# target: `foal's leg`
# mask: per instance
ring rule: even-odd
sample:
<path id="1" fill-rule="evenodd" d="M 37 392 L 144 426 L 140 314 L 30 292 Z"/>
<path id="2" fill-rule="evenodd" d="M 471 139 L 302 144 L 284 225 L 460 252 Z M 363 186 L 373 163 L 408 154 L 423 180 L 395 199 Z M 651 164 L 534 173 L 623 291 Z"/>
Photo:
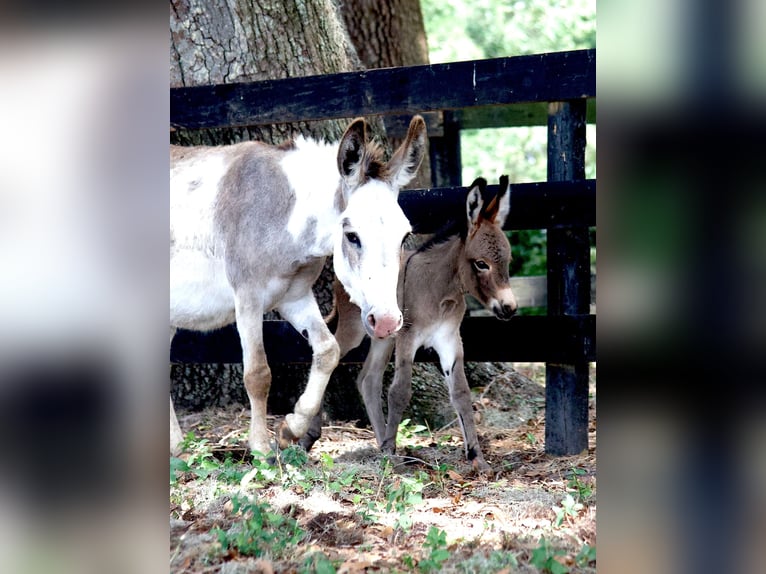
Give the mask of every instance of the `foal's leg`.
<path id="1" fill-rule="evenodd" d="M 464 370 L 463 347 L 458 328 L 454 330 L 445 332 L 434 339 L 433 347 L 439 356 L 441 369 L 448 385 L 451 403 L 457 414 L 464 439 L 465 451 L 467 460 L 472 463 L 473 468 L 481 472 L 491 471 L 491 467 L 484 459 L 479 443 L 474 421 L 470 390 Z"/>
<path id="2" fill-rule="evenodd" d="M 271 372 L 267 360 L 263 343 L 263 304 L 255 297 L 246 294 L 236 293 L 235 298 L 236 321 L 243 352 L 243 359 L 244 383 L 251 408 L 251 417 L 249 437 L 249 445 L 250 449 L 265 455 L 271 450 L 270 437 L 267 426 L 267 402 L 271 381 Z"/>
<path id="3" fill-rule="evenodd" d="M 382 447 L 385 438 L 386 426 L 382 405 L 382 387 L 384 372 L 394 347 L 394 339 L 386 339 L 384 340 L 371 340 L 370 350 L 357 380 L 357 386 L 364 402 L 367 414 L 374 431 L 378 445 Z"/>
<path id="4" fill-rule="evenodd" d="M 399 334 L 396 340 L 395 372 L 394 379 L 388 391 L 388 419 L 383 439 L 380 446 L 382 453 L 394 454 L 396 447 L 396 439 L 399 425 L 404 411 L 409 404 L 412 396 L 412 365 L 417 348 L 412 339 L 405 334 Z"/>
<path id="5" fill-rule="evenodd" d="M 299 398 L 294 408 L 294 412 L 288 415 L 280 426 L 278 432 L 278 440 L 280 448 L 285 448 L 306 434 L 313 419 L 319 412 L 328 381 L 340 358 L 338 344 L 325 323 L 313 294 L 309 292 L 291 301 L 281 303 L 277 308 L 281 316 L 292 324 L 295 329 L 307 335 L 313 354 L 308 383 L 303 393 Z"/>

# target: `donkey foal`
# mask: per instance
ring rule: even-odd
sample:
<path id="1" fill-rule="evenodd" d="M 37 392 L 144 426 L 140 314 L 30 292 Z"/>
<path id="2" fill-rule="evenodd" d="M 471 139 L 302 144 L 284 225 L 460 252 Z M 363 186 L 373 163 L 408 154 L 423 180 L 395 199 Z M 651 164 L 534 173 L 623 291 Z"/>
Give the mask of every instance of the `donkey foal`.
<path id="1" fill-rule="evenodd" d="M 510 205 L 509 176 L 501 176 L 499 193 L 485 205 L 486 180 L 479 178 L 472 184 L 466 200 L 466 217 L 445 227 L 415 251 L 405 253 L 398 288 L 399 303 L 405 317 L 403 326 L 394 339 L 372 338 L 370 350 L 357 382 L 380 449 L 389 455 L 395 452 L 397 429 L 412 395 L 412 362 L 419 347 L 431 347 L 436 351 L 463 434 L 467 458 L 478 471 L 492 470 L 482 455 L 475 426 L 469 386 L 464 371 L 462 343 L 459 330 L 466 308 L 464 294 L 469 293 L 502 320 L 510 319 L 518 307 L 509 283 L 510 244 L 502 230 Z M 336 281 L 335 289 L 338 324 L 335 335 L 342 356 L 360 344 L 365 334 L 353 317 L 359 312 Z M 388 393 L 388 419 L 384 418 L 382 404 L 383 373 L 395 346 L 395 377 Z M 301 443 L 309 448 L 317 437 L 315 420 L 310 433 Z"/>

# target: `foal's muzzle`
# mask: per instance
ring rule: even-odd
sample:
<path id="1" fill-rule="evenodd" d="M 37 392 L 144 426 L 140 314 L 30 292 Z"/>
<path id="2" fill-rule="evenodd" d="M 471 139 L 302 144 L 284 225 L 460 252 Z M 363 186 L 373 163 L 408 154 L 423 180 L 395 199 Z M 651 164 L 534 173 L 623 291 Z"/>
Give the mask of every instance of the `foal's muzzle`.
<path id="1" fill-rule="evenodd" d="M 508 320 L 516 313 L 517 309 L 516 305 L 503 304 L 497 303 L 493 305 L 492 310 L 497 318 L 503 320 Z"/>

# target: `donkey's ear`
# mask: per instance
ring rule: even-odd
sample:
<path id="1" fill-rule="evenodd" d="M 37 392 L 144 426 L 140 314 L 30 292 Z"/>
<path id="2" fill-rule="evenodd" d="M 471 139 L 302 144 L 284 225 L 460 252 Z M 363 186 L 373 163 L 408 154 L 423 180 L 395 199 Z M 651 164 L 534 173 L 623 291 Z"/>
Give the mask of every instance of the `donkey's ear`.
<path id="1" fill-rule="evenodd" d="M 391 175 L 391 183 L 397 190 L 410 182 L 417 172 L 425 154 L 427 129 L 425 121 L 420 115 L 416 115 L 411 120 L 405 140 L 393 155 L 388 163 L 389 171 Z"/>
<path id="2" fill-rule="evenodd" d="M 499 204 L 498 211 L 494 221 L 496 225 L 502 228 L 505 224 L 508 215 L 510 210 L 510 187 L 508 175 L 502 175 L 500 178 L 498 195 L 496 197 Z"/>
<path id="3" fill-rule="evenodd" d="M 481 216 L 483 204 L 482 190 L 486 187 L 486 180 L 482 178 L 477 178 L 471 185 L 466 201 L 466 207 L 469 226 L 477 225 Z"/>
<path id="4" fill-rule="evenodd" d="M 339 145 L 337 160 L 338 169 L 341 176 L 345 179 L 352 179 L 357 178 L 361 170 L 361 162 L 366 142 L 366 123 L 364 118 L 356 118 L 348 127 L 344 133 Z"/>

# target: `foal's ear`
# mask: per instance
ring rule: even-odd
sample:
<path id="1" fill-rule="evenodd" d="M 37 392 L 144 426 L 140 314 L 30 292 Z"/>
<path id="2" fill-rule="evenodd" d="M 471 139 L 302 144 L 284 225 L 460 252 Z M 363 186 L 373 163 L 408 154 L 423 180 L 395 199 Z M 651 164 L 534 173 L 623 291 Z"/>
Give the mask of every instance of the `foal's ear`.
<path id="1" fill-rule="evenodd" d="M 504 226 L 510 207 L 509 178 L 507 175 L 501 175 L 500 180 L 499 189 L 497 195 L 490 201 L 482 215 L 485 219 L 501 228 Z"/>
<path id="2" fill-rule="evenodd" d="M 345 179 L 351 179 L 359 176 L 361 169 L 361 162 L 364 151 L 367 136 L 366 131 L 366 123 L 364 118 L 356 118 L 348 127 L 344 133 L 339 145 L 337 160 L 338 169 L 341 176 Z"/>
<path id="3" fill-rule="evenodd" d="M 425 154 L 427 129 L 424 119 L 419 115 L 415 115 L 411 120 L 405 140 L 392 156 L 388 163 L 388 169 L 391 175 L 391 183 L 397 190 L 410 182 L 417 172 Z"/>
<path id="4" fill-rule="evenodd" d="M 508 215 L 510 210 L 510 192 L 509 175 L 503 175 L 500 177 L 499 190 L 496 199 L 499 204 L 497 214 L 494 220 L 495 224 L 502 228 L 505 224 Z"/>
<path id="5" fill-rule="evenodd" d="M 483 200 L 482 193 L 485 188 L 487 183 L 485 179 L 480 177 L 474 180 L 467 195 L 466 204 L 467 215 L 469 226 L 477 225 L 482 215 L 482 209 L 484 204 Z"/>

